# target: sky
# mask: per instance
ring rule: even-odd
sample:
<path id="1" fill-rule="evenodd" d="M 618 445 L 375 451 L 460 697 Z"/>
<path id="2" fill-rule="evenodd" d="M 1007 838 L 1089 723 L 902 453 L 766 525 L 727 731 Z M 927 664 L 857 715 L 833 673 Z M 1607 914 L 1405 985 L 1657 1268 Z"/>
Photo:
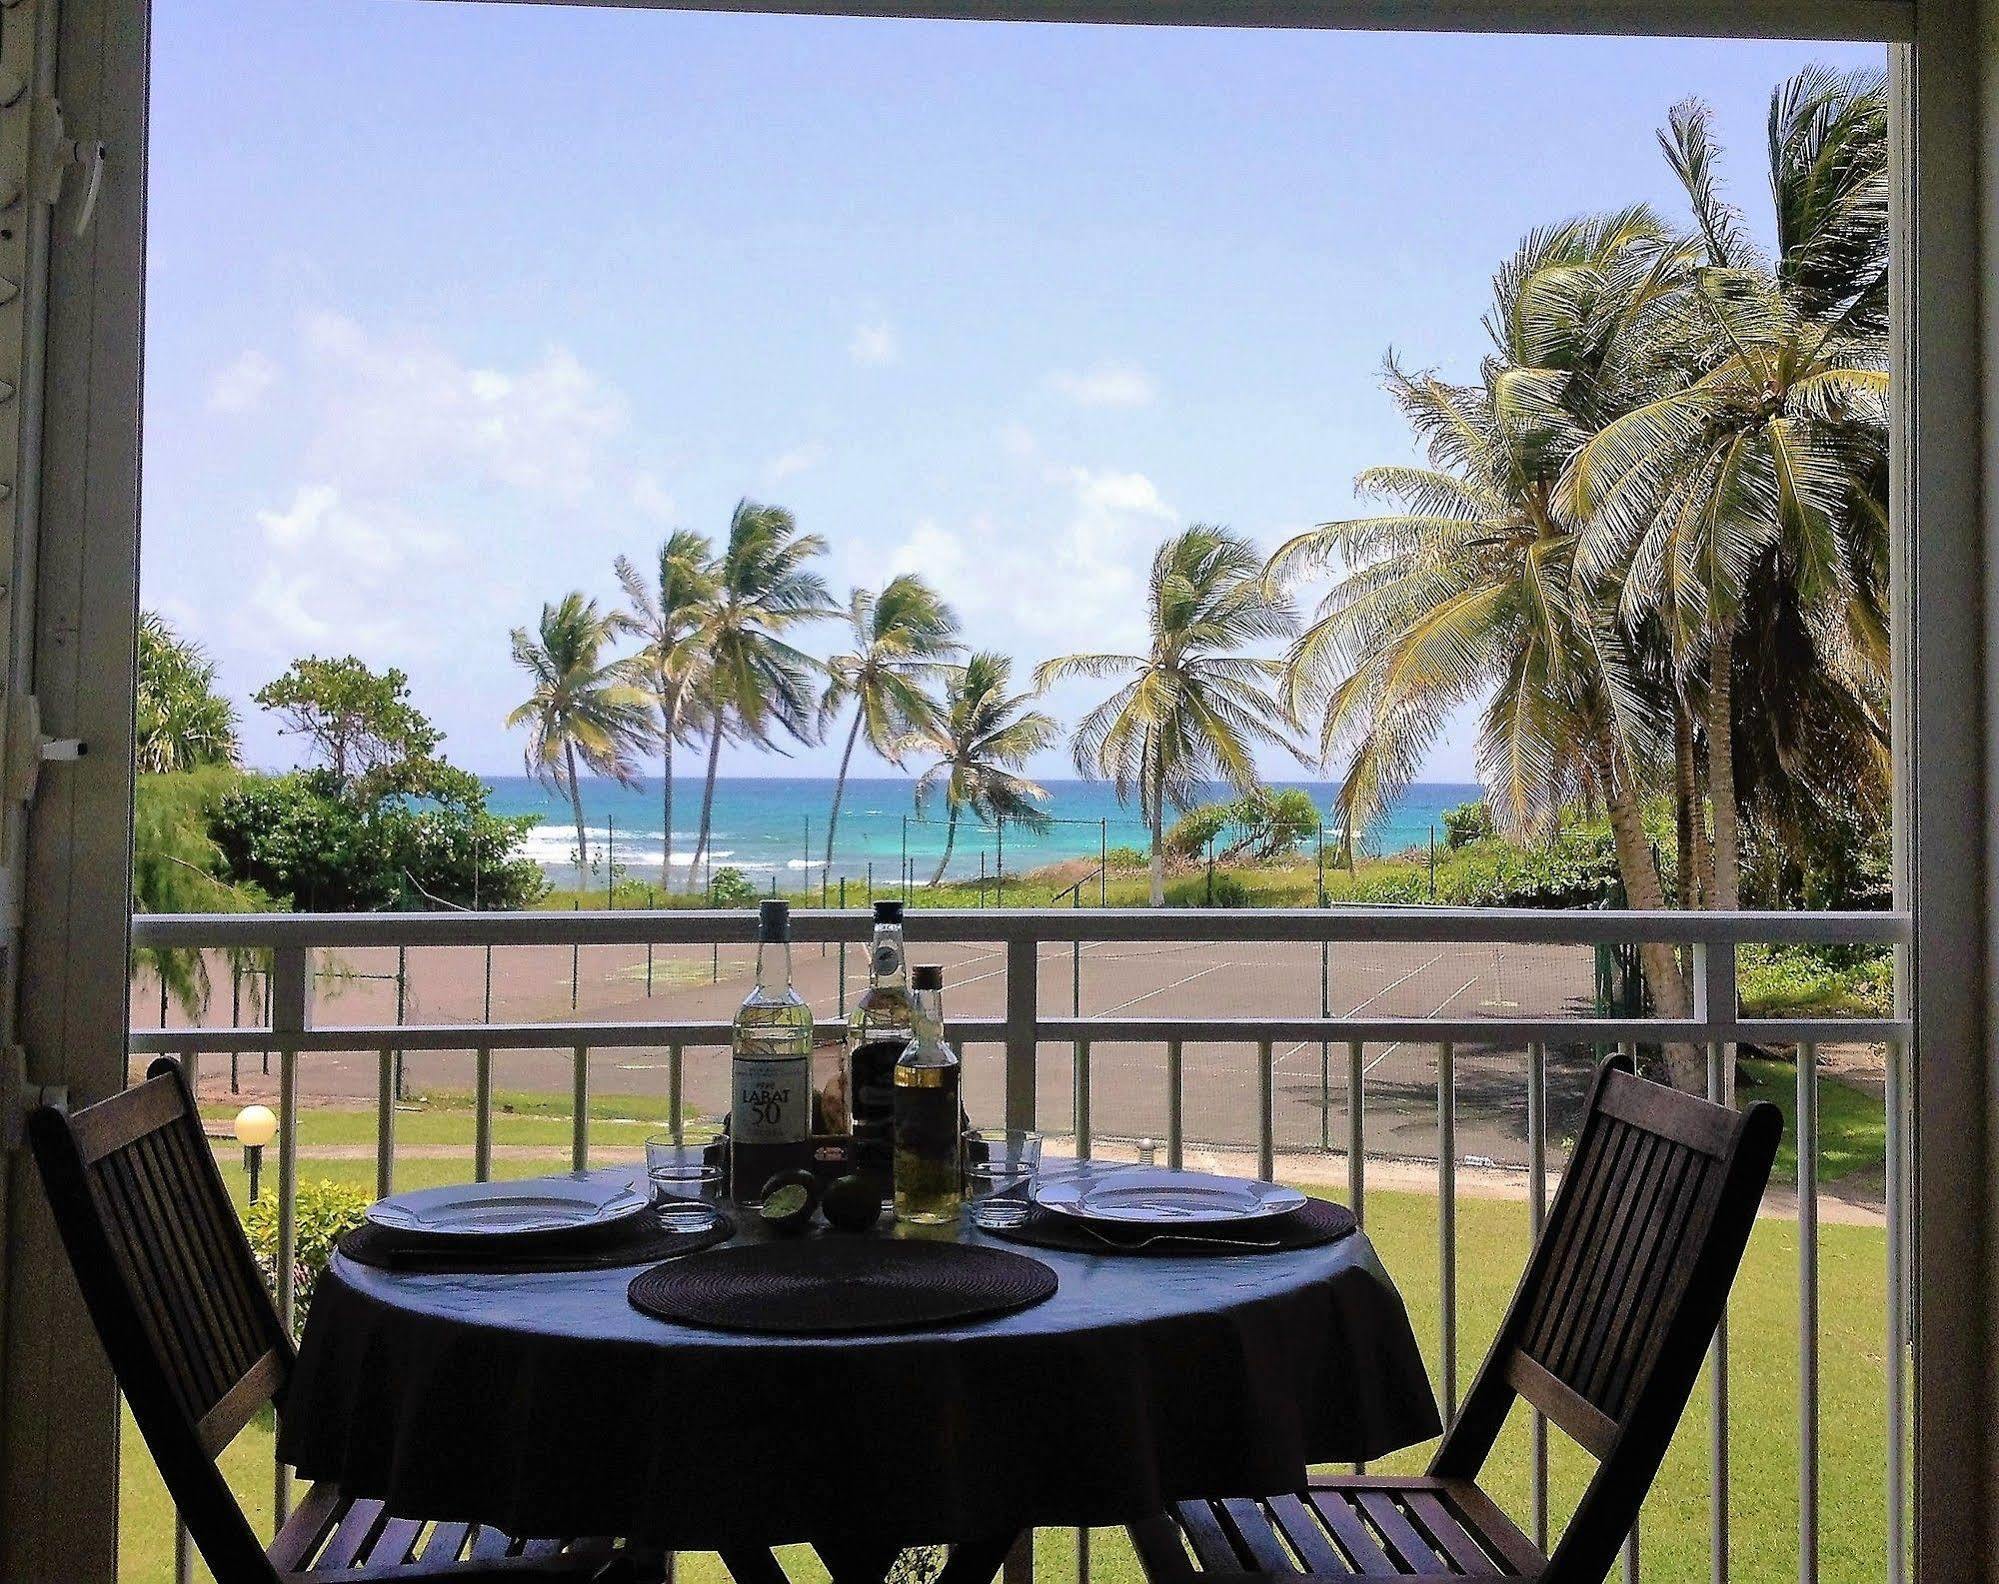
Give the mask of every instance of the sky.
<path id="1" fill-rule="evenodd" d="M 508 658 L 508 631 L 572 588 L 615 602 L 614 555 L 641 561 L 676 526 L 720 536 L 739 497 L 778 502 L 831 543 L 822 568 L 837 594 L 916 570 L 955 604 L 970 643 L 1014 656 L 1018 680 L 1053 653 L 1141 646 L 1143 576 L 1159 539 L 1194 520 L 1223 524 L 1267 547 L 1354 507 L 1353 475 L 1414 454 L 1378 380 L 1384 353 L 1463 379 L 1476 373 L 1492 273 L 1531 226 L 1642 200 L 1685 214 L 1653 136 L 1674 100 L 1697 94 L 1715 106 L 1733 192 L 1768 239 L 1763 126 L 1771 86 L 1805 63 L 1880 66 L 1878 46 L 1128 28 L 826 19 L 386 0 L 160 0 L 154 31 L 142 586 L 144 601 L 206 647 L 243 714 L 246 761 L 276 768 L 297 756 L 248 696 L 298 655 L 348 653 L 405 670 L 456 763 L 492 774 L 519 770 L 522 741 L 503 722 L 527 688 Z M 728 749 L 724 774 L 832 772 L 840 739 L 781 758 Z M 1423 778 L 1472 779 L 1469 714 L 1438 743 Z M 1051 692 L 1043 707 L 1072 723 L 1103 688 L 1079 683 Z"/>

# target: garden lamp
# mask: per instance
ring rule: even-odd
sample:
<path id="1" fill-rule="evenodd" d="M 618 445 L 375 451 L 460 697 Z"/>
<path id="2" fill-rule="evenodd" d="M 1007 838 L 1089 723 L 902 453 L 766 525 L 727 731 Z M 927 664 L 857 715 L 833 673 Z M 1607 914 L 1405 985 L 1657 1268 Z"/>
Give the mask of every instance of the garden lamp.
<path id="1" fill-rule="evenodd" d="M 239 1110 L 233 1122 L 233 1135 L 244 1148 L 246 1169 L 249 1177 L 249 1198 L 254 1203 L 260 1196 L 259 1183 L 262 1150 L 277 1135 L 278 1123 L 275 1114 L 264 1105 L 252 1105 Z"/>

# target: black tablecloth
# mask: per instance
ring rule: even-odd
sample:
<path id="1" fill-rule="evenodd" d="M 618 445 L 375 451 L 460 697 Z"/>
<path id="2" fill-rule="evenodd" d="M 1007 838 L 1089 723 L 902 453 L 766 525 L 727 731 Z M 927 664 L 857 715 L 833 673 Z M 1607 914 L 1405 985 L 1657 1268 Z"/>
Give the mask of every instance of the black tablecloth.
<path id="1" fill-rule="evenodd" d="M 373 1269 L 336 1257 L 319 1284 L 284 1412 L 279 1451 L 300 1471 L 415 1516 L 494 1522 L 518 1534 L 619 1534 L 685 1549 L 854 1535 L 910 1543 L 1006 1533 L 1029 1526 L 1106 1525 L 1144 1516 L 1176 1497 L 1269 1491 L 1298 1483 L 1308 1464 L 1379 1456 L 1437 1433 L 1437 1411 L 1401 1299 L 1362 1234 L 1304 1251 L 1177 1259 L 1039 1252 L 1061 1280 L 1053 1299 L 1013 1315 L 921 1332 L 850 1337 L 771 1337 L 678 1327 L 635 1311 L 626 1299 L 632 1269 L 525 1275 L 417 1274 Z"/>

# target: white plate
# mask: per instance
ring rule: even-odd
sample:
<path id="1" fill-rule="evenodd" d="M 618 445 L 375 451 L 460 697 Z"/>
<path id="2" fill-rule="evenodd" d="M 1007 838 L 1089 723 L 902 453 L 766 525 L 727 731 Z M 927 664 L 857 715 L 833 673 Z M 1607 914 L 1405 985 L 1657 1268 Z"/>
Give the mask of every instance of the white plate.
<path id="1" fill-rule="evenodd" d="M 375 1203 L 367 1212 L 370 1222 L 395 1231 L 444 1238 L 517 1235 L 605 1225 L 647 1213 L 650 1201 L 645 1190 L 627 1179 L 575 1173 L 568 1176 L 447 1186 L 400 1195 Z"/>
<path id="2" fill-rule="evenodd" d="M 1139 1166 L 1081 1166 L 1073 1172 L 1037 1179 L 1030 1193 L 1038 1206 L 1082 1219 L 1129 1225 L 1181 1225 L 1229 1223 L 1264 1219 L 1298 1210 L 1306 1203 L 1303 1193 L 1274 1183 Z"/>

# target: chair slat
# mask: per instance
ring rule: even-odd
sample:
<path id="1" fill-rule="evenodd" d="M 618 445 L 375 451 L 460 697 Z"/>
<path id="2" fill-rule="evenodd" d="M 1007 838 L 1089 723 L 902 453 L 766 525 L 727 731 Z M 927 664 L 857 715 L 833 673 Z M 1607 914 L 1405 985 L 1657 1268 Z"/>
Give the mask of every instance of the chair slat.
<path id="1" fill-rule="evenodd" d="M 354 1566 L 383 1519 L 383 1503 L 375 1500 L 357 1500 L 351 1503 L 334 1528 L 311 1571 L 336 1571 Z"/>
<path id="2" fill-rule="evenodd" d="M 1203 1568 L 1211 1572 L 1241 1572 L 1245 1570 L 1243 1559 L 1234 1549 L 1208 1502 L 1200 1500 L 1175 1503 L 1174 1512 Z"/>
<path id="3" fill-rule="evenodd" d="M 1599 1226 L 1562 1310 L 1550 1351 L 1539 1355 L 1541 1362 L 1562 1382 L 1573 1385 L 1571 1372 L 1575 1358 L 1586 1344 L 1604 1283 L 1627 1249 L 1623 1233 L 1633 1203 L 1641 1190 L 1659 1142 L 1654 1135 L 1626 1129 L 1628 1143 L 1617 1170 L 1609 1182 Z"/>
<path id="4" fill-rule="evenodd" d="M 1308 1499 L 1333 1537 L 1350 1558 L 1355 1573 L 1368 1577 L 1396 1577 L 1401 1571 L 1385 1550 L 1373 1532 L 1338 1490 L 1315 1486 L 1307 1492 Z"/>
<path id="5" fill-rule="evenodd" d="M 1563 1188 L 1573 1179 L 1574 1189 L 1561 1195 L 1549 1225 L 1554 1239 L 1548 1266 L 1541 1272 L 1524 1345 L 1536 1357 L 1548 1357 L 1558 1345 L 1565 1312 L 1599 1234 L 1598 1222 L 1606 1210 L 1605 1184 L 1613 1182 L 1622 1157 L 1635 1144 L 1635 1135 L 1619 1123 L 1592 1116 L 1578 1146 L 1579 1160 L 1573 1162 Z"/>
<path id="6" fill-rule="evenodd" d="M 1647 1222 L 1662 1185 L 1685 1153 L 1666 1140 L 1648 1136 L 1640 1163 L 1633 1171 L 1608 1235 L 1605 1251 L 1584 1298 L 1580 1320 L 1568 1342 L 1560 1367 L 1549 1365 L 1580 1394 L 1589 1397 L 1587 1382 L 1595 1361 L 1606 1346 L 1624 1294 L 1637 1284 L 1633 1275 L 1642 1252 L 1650 1248 L 1645 1241 Z"/>
<path id="7" fill-rule="evenodd" d="M 472 1525 L 462 1522 L 440 1522 L 434 1526 L 422 1549 L 420 1560 L 428 1566 L 456 1560 L 461 1556 Z"/>
<path id="8" fill-rule="evenodd" d="M 1493 1576 L 1501 1572 L 1480 1544 L 1469 1534 L 1436 1493 L 1424 1490 L 1410 1490 L 1404 1496 L 1409 1513 L 1435 1551 L 1448 1558 L 1459 1573 L 1473 1577 Z"/>
<path id="9" fill-rule="evenodd" d="M 1613 1074 L 1598 1103 L 1604 1113 L 1637 1128 L 1716 1158 L 1727 1154 L 1738 1134 L 1728 1109 L 1703 1102 L 1695 1107 L 1676 1103 L 1675 1092 L 1626 1074 Z"/>
<path id="10" fill-rule="evenodd" d="M 1469 1528 L 1475 1531 L 1488 1548 L 1503 1559 L 1510 1574 L 1521 1577 L 1538 1574 L 1546 1563 L 1542 1554 L 1480 1487 L 1470 1480 L 1452 1480 L 1443 1483 L 1443 1493 L 1448 1504 Z"/>
<path id="11" fill-rule="evenodd" d="M 1421 1575 L 1431 1575 L 1450 1571 L 1441 1564 L 1436 1554 L 1408 1520 L 1388 1490 L 1362 1490 L 1356 1493 L 1356 1502 L 1383 1537 L 1405 1572 Z"/>
<path id="12" fill-rule="evenodd" d="M 1280 1541 L 1269 1517 L 1255 1500 L 1246 1498 L 1227 1498 L 1216 1504 L 1225 1527 L 1231 1533 L 1237 1548 L 1257 1570 L 1274 1574 L 1294 1574 L 1297 1570 L 1296 1565 Z"/>
<path id="13" fill-rule="evenodd" d="M 1610 1382 L 1631 1343 L 1647 1334 L 1647 1306 L 1666 1267 L 1679 1250 L 1691 1202 L 1690 1185 L 1698 1183 L 1710 1159 L 1696 1151 L 1676 1147 L 1644 1212 L 1634 1243 L 1629 1268 L 1598 1346 L 1580 1362 L 1575 1384 L 1585 1396 L 1615 1416 L 1622 1403 L 1610 1390 Z"/>
<path id="14" fill-rule="evenodd" d="M 320 1482 L 312 1485 L 294 1509 L 267 1552 L 269 1560 L 280 1571 L 299 1570 L 315 1554 L 324 1536 L 345 1510 L 346 1500 L 332 1483 Z"/>
<path id="15" fill-rule="evenodd" d="M 379 1533 L 367 1551 L 365 1561 L 367 1565 L 400 1565 L 408 1562 L 423 1527 L 423 1521 L 407 1518 L 390 1518 L 383 1524 Z"/>
<path id="16" fill-rule="evenodd" d="M 491 1561 L 503 1559 L 512 1554 L 514 1547 L 513 1538 L 502 1530 L 481 1524 L 475 1531 L 467 1559 L 474 1561 Z"/>
<path id="17" fill-rule="evenodd" d="M 1353 1568 L 1326 1537 L 1324 1529 L 1300 1497 L 1290 1492 L 1269 1497 L 1268 1506 L 1273 1518 L 1292 1548 L 1303 1561 L 1308 1571 L 1317 1574 L 1351 1574 Z"/>

